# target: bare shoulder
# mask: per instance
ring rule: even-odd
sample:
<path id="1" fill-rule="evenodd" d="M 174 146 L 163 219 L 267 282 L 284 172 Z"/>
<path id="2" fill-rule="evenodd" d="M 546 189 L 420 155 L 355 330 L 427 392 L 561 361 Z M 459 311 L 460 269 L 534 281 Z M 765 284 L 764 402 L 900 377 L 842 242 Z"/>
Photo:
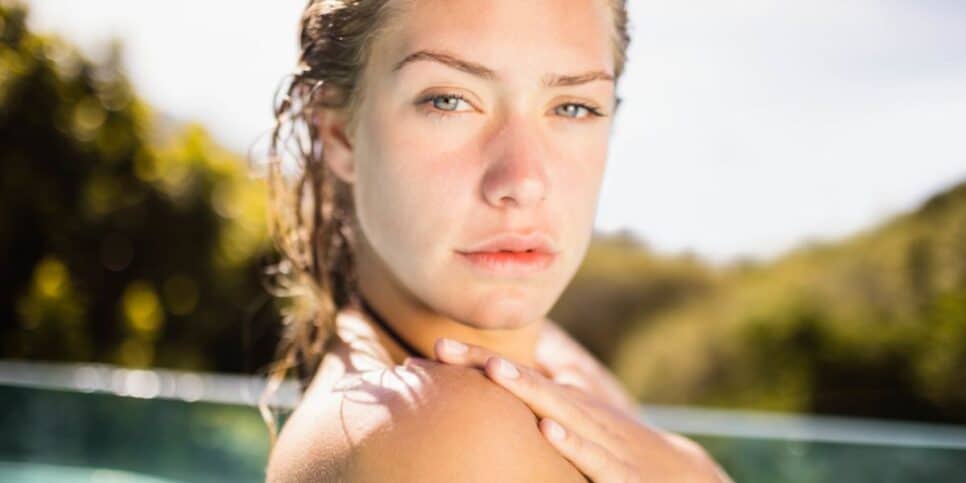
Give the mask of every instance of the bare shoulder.
<path id="1" fill-rule="evenodd" d="M 342 474 L 351 449 L 346 433 L 338 428 L 339 407 L 341 404 L 336 394 L 325 394 L 321 391 L 310 390 L 299 403 L 295 410 L 286 420 L 276 442 L 271 451 L 266 470 L 266 483 L 325 482 L 342 481 Z"/>
<path id="2" fill-rule="evenodd" d="M 391 407 L 391 419 L 353 452 L 347 473 L 347 481 L 358 482 L 394 481 L 446 482 L 539 481 L 587 481 L 584 477 L 546 441 L 539 431 L 536 417 L 526 405 L 475 369 L 432 363 L 425 365 L 411 365 L 399 369 L 400 374 L 412 378 L 412 399 Z"/>
<path id="3" fill-rule="evenodd" d="M 268 481 L 424 482 L 561 481 L 586 482 L 585 478 L 544 439 L 537 426 L 537 418 L 526 405 L 475 369 L 431 363 L 424 365 L 395 366 L 381 371 L 370 371 L 342 381 L 329 392 L 310 396 L 289 419 L 273 453 L 268 472 Z"/>
<path id="4" fill-rule="evenodd" d="M 342 345 L 326 354 L 313 380 L 292 414 L 288 417 L 270 454 L 266 472 L 266 482 L 327 482 L 344 481 L 345 468 L 355 447 L 386 422 L 385 411 L 378 411 L 378 404 L 394 405 L 393 399 L 399 397 L 391 378 L 386 377 L 389 372 L 385 365 L 374 364 L 370 361 L 362 367 L 357 363 L 359 356 Z M 372 367 L 379 367 L 386 370 L 377 370 Z"/>

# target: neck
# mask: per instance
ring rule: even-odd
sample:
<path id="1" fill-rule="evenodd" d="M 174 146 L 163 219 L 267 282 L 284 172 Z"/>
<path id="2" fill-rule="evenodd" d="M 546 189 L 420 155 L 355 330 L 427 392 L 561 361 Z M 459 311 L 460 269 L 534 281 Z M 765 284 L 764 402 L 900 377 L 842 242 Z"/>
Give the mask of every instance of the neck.
<path id="1" fill-rule="evenodd" d="M 434 345 L 438 338 L 445 337 L 469 344 L 481 346 L 526 366 L 536 367 L 536 349 L 538 338 L 544 322 L 540 320 L 518 328 L 508 329 L 494 329 L 477 327 L 472 321 L 460 321 L 437 312 L 410 293 L 390 272 L 381 260 L 367 247 L 357 247 L 356 267 L 359 290 L 366 301 L 398 336 L 419 352 L 416 356 L 435 360 Z M 399 364 L 410 354 L 383 331 L 379 330 L 379 340 L 387 349 L 394 364 Z"/>

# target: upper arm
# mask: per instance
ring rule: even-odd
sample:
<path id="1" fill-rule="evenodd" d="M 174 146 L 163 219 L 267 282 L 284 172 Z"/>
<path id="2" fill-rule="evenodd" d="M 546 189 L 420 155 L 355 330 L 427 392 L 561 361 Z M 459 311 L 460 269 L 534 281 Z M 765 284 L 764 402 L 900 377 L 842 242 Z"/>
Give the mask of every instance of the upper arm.
<path id="1" fill-rule="evenodd" d="M 584 476 L 549 444 L 539 430 L 536 417 L 522 401 L 475 369 L 435 364 L 419 373 L 421 382 L 416 404 L 399 404 L 389 408 L 392 417 L 381 428 L 354 447 L 346 468 L 346 482 L 416 481 L 423 482 L 529 482 L 533 481 L 586 482 Z"/>
<path id="2" fill-rule="evenodd" d="M 332 422 L 333 404 L 328 398 L 310 398 L 299 405 L 286 421 L 270 454 L 266 470 L 266 483 L 321 483 L 342 481 L 344 466 L 350 452 L 350 446 L 346 443 L 346 439 Z"/>

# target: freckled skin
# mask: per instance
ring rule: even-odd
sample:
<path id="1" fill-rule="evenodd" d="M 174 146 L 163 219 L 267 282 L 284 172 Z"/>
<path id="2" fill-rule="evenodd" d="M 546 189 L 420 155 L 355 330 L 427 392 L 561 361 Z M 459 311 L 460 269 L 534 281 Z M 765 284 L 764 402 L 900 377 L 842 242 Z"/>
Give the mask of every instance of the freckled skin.
<path id="1" fill-rule="evenodd" d="M 596 81 L 576 86 L 547 88 L 541 82 L 548 73 L 570 75 L 593 71 L 614 72 L 613 17 L 605 0 L 412 0 L 376 42 L 363 77 L 365 93 L 353 131 L 346 133 L 352 148 L 343 148 L 322 129 L 327 163 L 340 178 L 352 184 L 361 240 L 357 258 L 363 290 L 374 298 L 384 297 L 399 330 L 428 355 L 436 334 L 447 334 L 510 356 L 532 354 L 539 324 L 576 272 L 590 241 L 611 130 L 615 93 L 613 81 Z M 328 353 L 310 390 L 283 430 L 268 469 L 269 481 L 317 481 L 354 475 L 345 481 L 584 481 L 583 477 L 546 442 L 536 427 L 534 415 L 519 399 L 466 368 L 444 368 L 409 374 L 420 381 L 407 387 L 381 386 L 378 381 L 399 371 L 400 350 L 378 329 Z M 499 232 L 539 230 L 549 234 L 559 252 L 553 265 L 544 272 L 517 279 L 483 276 L 460 262 L 454 253 Z M 417 61 L 394 73 L 392 66 L 411 52 L 423 49 L 444 51 L 494 70 L 500 78 L 488 81 L 431 61 Z M 384 371 L 348 392 L 336 392 L 333 387 L 368 370 Z M 451 113 L 446 102 L 416 104 L 428 95 L 464 95 Z M 422 324 L 408 305 L 419 303 L 444 319 Z M 354 363 L 384 349 L 390 353 L 373 366 Z M 604 118 L 581 110 L 561 108 L 574 102 L 598 108 Z"/>

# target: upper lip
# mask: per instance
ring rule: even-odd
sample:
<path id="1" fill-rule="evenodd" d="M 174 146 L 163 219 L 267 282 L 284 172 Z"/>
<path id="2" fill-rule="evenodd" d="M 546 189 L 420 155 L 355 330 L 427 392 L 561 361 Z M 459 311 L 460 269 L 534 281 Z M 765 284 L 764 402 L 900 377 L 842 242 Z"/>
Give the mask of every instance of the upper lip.
<path id="1" fill-rule="evenodd" d="M 551 254 L 557 252 L 550 237 L 541 232 L 531 232 L 526 234 L 514 233 L 502 233 L 488 238 L 460 252 L 462 253 L 507 251 L 522 252 L 531 250 Z"/>

